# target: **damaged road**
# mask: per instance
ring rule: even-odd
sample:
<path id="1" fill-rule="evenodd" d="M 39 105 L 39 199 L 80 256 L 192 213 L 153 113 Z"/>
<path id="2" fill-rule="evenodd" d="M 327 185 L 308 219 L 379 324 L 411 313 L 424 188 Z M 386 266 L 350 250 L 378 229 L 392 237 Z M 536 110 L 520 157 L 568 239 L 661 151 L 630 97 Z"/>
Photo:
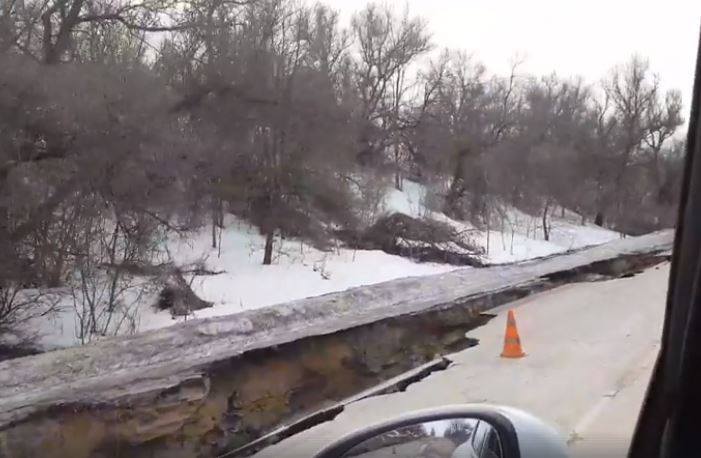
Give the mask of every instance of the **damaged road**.
<path id="1" fill-rule="evenodd" d="M 413 370 L 409 371 L 355 396 L 347 399 L 334 406 L 314 413 L 290 425 L 284 426 L 246 445 L 219 455 L 220 457 L 249 456 L 267 447 L 275 444 L 289 437 L 328 421 L 332 421 L 343 412 L 347 405 L 375 396 L 380 396 L 405 391 L 411 385 L 422 381 L 434 373 L 448 369 L 454 361 L 444 356 Z M 585 282 L 607 281 L 618 278 L 630 278 L 642 273 L 648 268 L 670 260 L 670 256 L 664 253 L 626 255 L 614 261 L 603 261 L 550 275 L 545 276 L 529 285 L 527 294 L 522 288 L 510 292 L 514 298 L 520 296 L 528 296 L 538 291 L 545 291 L 566 284 Z M 486 324 L 497 315 L 481 313 L 475 328 Z M 466 335 L 465 340 L 470 343 L 465 348 L 466 350 L 480 344 L 478 340 Z M 500 301 L 509 302 L 502 295 Z"/>
<path id="2" fill-rule="evenodd" d="M 372 397 L 405 391 L 412 384 L 417 383 L 425 379 L 435 372 L 446 370 L 452 363 L 446 356 L 417 368 L 341 402 L 331 407 L 320 410 L 297 421 L 292 424 L 283 426 L 272 432 L 246 445 L 220 454 L 217 458 L 232 457 L 241 457 L 253 455 L 266 447 L 276 444 L 285 439 L 326 422 L 332 421 L 343 412 L 347 405 Z"/>
<path id="3" fill-rule="evenodd" d="M 504 405 L 524 409 L 557 428 L 563 439 L 576 438 L 570 445 L 573 456 L 625 456 L 659 347 L 664 314 L 669 262 L 643 270 L 632 278 L 624 274 L 615 279 L 569 284 L 524 298 L 495 309 L 498 317 L 468 333 L 469 338 L 479 339 L 479 345 L 447 356 L 453 362 L 445 369 L 409 385 L 404 391 L 364 398 L 348 404 L 335 418 L 261 450 L 256 456 L 260 458 L 312 456 L 332 441 L 361 428 L 391 419 L 412 410 L 455 404 L 480 403 Z M 514 309 L 526 357 L 519 359 L 504 359 L 499 356 L 503 343 L 506 311 Z"/>
<path id="4" fill-rule="evenodd" d="M 624 275 L 649 263 L 661 262 L 673 243 L 671 230 L 636 238 L 630 238 L 552 258 L 481 269 L 464 269 L 429 277 L 407 278 L 224 317 L 193 321 L 152 332 L 106 340 L 100 343 L 0 363 L 0 456 L 45 455 L 49 450 L 52 456 L 110 456 L 115 447 L 130 456 L 207 456 L 239 449 L 286 424 L 290 425 L 329 408 L 326 419 L 339 414 L 333 408 L 341 401 L 448 354 L 462 351 L 476 343 L 464 334 L 486 324 L 490 318 L 483 311 L 598 272 L 590 269 L 620 263 L 614 276 Z M 395 386 L 409 390 L 420 382 L 403 381 Z"/>

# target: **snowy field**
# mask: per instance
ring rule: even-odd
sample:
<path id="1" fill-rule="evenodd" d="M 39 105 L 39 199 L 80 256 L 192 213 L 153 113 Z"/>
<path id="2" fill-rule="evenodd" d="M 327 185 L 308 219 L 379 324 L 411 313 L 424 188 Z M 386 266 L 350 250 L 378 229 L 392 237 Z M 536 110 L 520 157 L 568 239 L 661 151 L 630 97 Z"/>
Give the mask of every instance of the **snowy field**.
<path id="1" fill-rule="evenodd" d="M 221 236 L 221 247 L 211 248 L 211 228 L 206 228 L 186 238 L 171 237 L 167 242 L 168 252 L 178 266 L 200 262 L 217 275 L 190 277 L 192 290 L 202 299 L 213 302 L 213 307 L 194 312 L 188 319 L 225 315 L 403 277 L 437 274 L 456 269 L 452 265 L 421 263 L 375 250 L 352 250 L 340 247 L 328 252 L 320 251 L 295 239 L 276 240 L 272 266 L 262 266 L 264 239 L 255 228 L 233 217 L 227 217 Z M 441 213 L 431 210 L 425 205 L 427 189 L 416 183 L 405 180 L 403 192 L 389 188 L 379 213 L 399 212 L 415 217 L 426 217 L 449 223 L 460 231 L 466 231 L 477 245 L 485 247 L 485 262 L 497 264 L 525 260 L 610 241 L 621 237 L 618 233 L 590 225 L 578 225 L 578 215 L 570 215 L 566 218 L 552 218 L 551 241 L 544 241 L 539 219 L 508 207 L 497 230 L 481 231 L 467 223 L 453 220 Z M 65 347 L 80 343 L 76 337 L 76 314 L 72 299 L 62 301 L 60 313 L 50 318 L 41 318 L 30 326 L 38 332 L 38 343 L 45 348 Z M 143 331 L 171 325 L 186 318 L 172 318 L 169 311 L 156 311 L 152 305 L 158 300 L 154 290 L 138 298 L 138 313 L 134 330 Z"/>

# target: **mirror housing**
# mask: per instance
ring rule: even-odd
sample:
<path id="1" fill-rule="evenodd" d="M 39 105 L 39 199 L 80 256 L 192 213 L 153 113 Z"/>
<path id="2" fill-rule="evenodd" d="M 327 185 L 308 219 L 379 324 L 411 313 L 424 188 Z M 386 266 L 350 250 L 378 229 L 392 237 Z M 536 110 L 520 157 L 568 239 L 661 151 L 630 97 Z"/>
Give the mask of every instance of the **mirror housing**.
<path id="1" fill-rule="evenodd" d="M 466 420 L 486 422 L 496 431 L 499 439 L 503 458 L 564 458 L 568 456 L 567 446 L 556 430 L 532 415 L 514 408 L 485 405 L 456 405 L 412 412 L 395 419 L 364 428 L 342 438 L 319 452 L 315 458 L 339 458 L 353 455 L 349 453 L 353 448 L 386 434 L 428 423 L 455 420 Z"/>

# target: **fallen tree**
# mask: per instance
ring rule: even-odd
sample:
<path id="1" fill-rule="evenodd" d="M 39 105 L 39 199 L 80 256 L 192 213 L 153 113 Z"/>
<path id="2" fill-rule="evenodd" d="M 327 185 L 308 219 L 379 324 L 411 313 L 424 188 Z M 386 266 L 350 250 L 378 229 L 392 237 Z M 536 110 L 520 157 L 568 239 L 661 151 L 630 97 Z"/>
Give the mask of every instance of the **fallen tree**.
<path id="1" fill-rule="evenodd" d="M 467 234 L 459 232 L 449 224 L 427 218 L 416 218 L 400 213 L 393 214 L 379 218 L 376 222 L 361 233 L 350 236 L 346 233 L 344 239 L 351 247 L 366 249 L 379 249 L 388 253 L 410 258 L 420 262 L 438 262 L 459 265 L 483 266 L 484 249 L 476 245 Z"/>

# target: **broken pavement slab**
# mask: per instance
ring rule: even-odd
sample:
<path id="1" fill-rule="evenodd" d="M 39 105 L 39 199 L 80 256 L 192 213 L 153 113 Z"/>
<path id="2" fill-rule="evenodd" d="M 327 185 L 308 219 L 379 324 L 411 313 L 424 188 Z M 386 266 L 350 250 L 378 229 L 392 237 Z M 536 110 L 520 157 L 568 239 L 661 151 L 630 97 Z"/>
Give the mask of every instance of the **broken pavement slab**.
<path id="1" fill-rule="evenodd" d="M 347 366 L 363 343 L 378 348 L 374 335 L 396 340 L 394 348 L 402 348 L 406 334 L 403 326 L 386 323 L 418 316 L 421 332 L 430 333 L 431 317 L 446 320 L 436 331 L 439 344 L 450 345 L 444 338 L 451 320 L 461 319 L 467 312 L 477 314 L 506 301 L 508 294 L 528 295 L 528 286 L 554 274 L 632 255 L 668 252 L 672 248 L 673 231 L 664 231 L 640 237 L 628 238 L 563 255 L 515 264 L 479 269 L 464 269 L 427 277 L 401 279 L 227 316 L 187 322 L 147 333 L 107 339 L 94 344 L 7 361 L 0 363 L 0 453 L 39 433 L 48 448 L 63 444 L 62 456 L 88 456 L 116 441 L 137 457 L 136 450 L 173 450 L 176 440 L 192 442 L 191 447 L 231 448 L 232 443 L 219 443 L 233 434 L 239 440 L 255 440 L 255 434 L 294 414 L 302 406 L 310 411 L 323 407 L 316 398 L 305 398 L 309 392 L 325 393 L 329 399 L 345 397 L 344 391 L 366 389 L 362 384 L 376 381 L 383 364 L 396 355 L 367 356 L 360 369 Z M 303 365 L 296 365 L 284 351 L 292 342 L 302 346 Z M 434 341 L 425 341 L 416 349 L 426 351 L 421 360 L 410 362 L 415 367 L 433 358 Z M 241 379 L 257 365 L 264 365 L 268 378 Z M 241 416 L 256 411 L 255 422 L 242 422 Z M 335 332 L 357 330 L 343 339 L 335 339 Z M 285 397 L 266 396 L 264 390 L 285 392 Z M 348 386 L 336 388 L 330 380 Z M 371 335 L 368 326 L 380 329 Z M 395 370 L 406 369 L 403 361 Z M 248 354 L 248 362 L 238 359 Z M 507 295 L 498 300 L 499 292 Z"/>

